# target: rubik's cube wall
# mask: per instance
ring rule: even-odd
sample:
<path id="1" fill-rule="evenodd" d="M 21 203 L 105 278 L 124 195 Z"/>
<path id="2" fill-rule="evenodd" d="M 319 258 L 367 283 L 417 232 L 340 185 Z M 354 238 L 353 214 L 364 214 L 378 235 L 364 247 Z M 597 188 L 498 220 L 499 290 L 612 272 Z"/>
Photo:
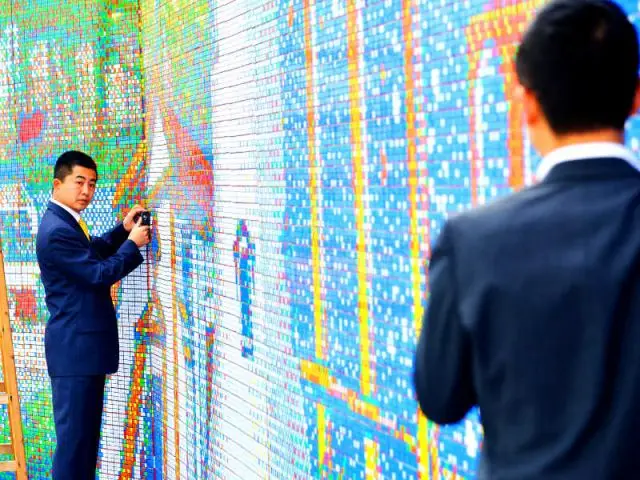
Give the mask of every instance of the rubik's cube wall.
<path id="1" fill-rule="evenodd" d="M 0 235 L 4 252 L 29 475 L 30 479 L 51 478 L 51 459 L 55 441 L 50 388 L 44 355 L 44 331 L 47 315 L 35 254 L 35 233 L 51 193 L 53 164 L 62 151 L 73 148 L 91 152 L 99 162 L 101 170 L 100 188 L 86 218 L 93 232 L 104 231 L 122 211 L 121 207 L 142 194 L 143 190 L 128 189 L 122 194 L 122 182 L 130 163 L 145 153 L 142 84 L 142 58 L 140 54 L 138 4 L 133 1 L 112 2 L 31 0 L 27 1 L 0 0 Z M 113 289 L 121 324 L 122 366 L 119 374 L 108 380 L 100 470 L 103 478 L 129 478 L 143 476 L 148 469 L 146 459 L 151 458 L 151 437 L 150 356 L 143 352 L 148 336 L 141 324 L 148 317 L 147 272 L 142 268 L 122 285 Z M 6 436 L 7 423 L 3 420 L 1 436 Z M 6 419 L 6 410 L 0 409 L 1 419 Z"/>
<path id="2" fill-rule="evenodd" d="M 477 411 L 455 427 L 438 428 L 419 416 L 411 385 L 412 357 L 426 299 L 426 258 L 446 215 L 490 200 L 528 184 L 537 161 L 523 132 L 519 107 L 510 101 L 515 79 L 510 63 L 520 32 L 542 1 L 475 0 L 283 1 L 224 0 L 0 1 L 0 233 L 4 247 L 30 478 L 49 479 L 55 438 L 43 345 L 46 310 L 34 252 L 35 233 L 50 193 L 53 162 L 62 151 L 72 148 L 89 151 L 100 163 L 100 189 L 85 217 L 95 234 L 105 230 L 135 202 L 142 201 L 154 212 L 154 240 L 145 253 L 148 262 L 112 291 L 120 319 L 121 369 L 108 380 L 99 472 L 103 479 L 341 479 L 474 479 L 482 435 Z M 637 147 L 635 121 L 630 125 L 631 147 Z M 635 19 L 637 3 L 622 2 Z"/>

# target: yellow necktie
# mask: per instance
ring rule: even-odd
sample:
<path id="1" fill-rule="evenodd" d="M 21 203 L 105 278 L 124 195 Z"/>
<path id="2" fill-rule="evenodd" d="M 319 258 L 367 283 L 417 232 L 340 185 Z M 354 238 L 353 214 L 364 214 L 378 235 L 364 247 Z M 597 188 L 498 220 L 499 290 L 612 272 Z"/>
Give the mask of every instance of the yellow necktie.
<path id="1" fill-rule="evenodd" d="M 90 236 L 88 228 L 86 224 L 82 218 L 79 218 L 78 222 L 81 228 L 85 234 L 88 240 L 90 240 Z"/>

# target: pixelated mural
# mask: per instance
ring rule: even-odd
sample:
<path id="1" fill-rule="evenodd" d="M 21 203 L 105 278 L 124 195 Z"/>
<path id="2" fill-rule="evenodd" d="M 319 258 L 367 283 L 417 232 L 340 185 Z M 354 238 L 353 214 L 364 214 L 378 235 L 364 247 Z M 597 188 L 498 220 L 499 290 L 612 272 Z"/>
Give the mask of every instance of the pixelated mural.
<path id="1" fill-rule="evenodd" d="M 27 2 L 0 0 L 0 231 L 5 259 L 26 448 L 29 479 L 49 479 L 55 438 L 51 404 L 50 384 L 46 370 L 43 340 L 47 314 L 35 254 L 35 237 L 40 219 L 50 195 L 52 167 L 61 150 L 72 148 L 85 149 L 93 154 L 101 166 L 100 185 L 95 201 L 85 215 L 89 228 L 98 233 L 105 230 L 142 191 L 128 190 L 126 202 L 116 203 L 114 194 L 129 165 L 144 148 L 143 112 L 137 2 L 55 2 L 43 0 Z M 145 270 L 140 270 L 114 292 L 120 321 L 121 370 L 108 380 L 100 461 L 101 478 L 139 478 L 147 470 L 145 462 L 150 436 L 150 368 L 136 370 L 135 359 L 140 344 L 146 345 L 145 334 L 135 328 L 144 319 L 148 294 Z"/>
<path id="2" fill-rule="evenodd" d="M 0 230 L 5 252 L 30 478 L 49 478 L 55 438 L 43 346 L 46 313 L 34 252 L 35 231 L 50 193 L 51 167 L 61 150 L 85 149 L 97 159 L 101 168 L 98 194 L 85 217 L 92 231 L 103 232 L 134 203 L 142 200 L 153 212 L 153 241 L 145 251 L 146 265 L 112 289 L 120 321 L 121 367 L 108 381 L 99 476 L 106 479 L 312 479 L 474 479 L 483 436 L 476 410 L 458 425 L 441 429 L 419 416 L 411 385 L 413 353 L 427 296 L 426 258 L 446 216 L 528 185 L 538 161 L 523 130 L 520 107 L 512 101 L 515 79 L 511 62 L 520 33 L 543 0 L 379 0 L 280 0 L 156 0 L 92 2 L 0 1 Z M 630 122 L 631 146 L 638 151 L 636 119 Z M 636 20 L 638 4 L 621 2 Z"/>

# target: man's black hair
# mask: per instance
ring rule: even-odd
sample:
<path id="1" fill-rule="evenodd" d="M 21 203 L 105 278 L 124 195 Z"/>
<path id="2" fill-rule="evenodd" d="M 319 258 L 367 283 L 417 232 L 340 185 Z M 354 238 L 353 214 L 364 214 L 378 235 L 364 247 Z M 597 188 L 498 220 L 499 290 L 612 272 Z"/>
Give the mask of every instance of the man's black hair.
<path id="1" fill-rule="evenodd" d="M 97 177 L 97 166 L 94 160 L 88 155 L 82 152 L 76 151 L 68 151 L 60 155 L 56 162 L 54 169 L 54 178 L 64 181 L 67 176 L 71 174 L 74 167 L 78 166 L 93 170 L 95 171 Z"/>
<path id="2" fill-rule="evenodd" d="M 583 133 L 606 129 L 623 130 L 627 119 L 631 116 L 638 79 L 639 58 L 638 35 L 635 28 L 621 7 L 610 0 L 555 0 L 543 7 L 525 33 L 517 52 L 515 62 L 516 72 L 520 83 L 534 94 L 551 128 L 556 134 Z"/>

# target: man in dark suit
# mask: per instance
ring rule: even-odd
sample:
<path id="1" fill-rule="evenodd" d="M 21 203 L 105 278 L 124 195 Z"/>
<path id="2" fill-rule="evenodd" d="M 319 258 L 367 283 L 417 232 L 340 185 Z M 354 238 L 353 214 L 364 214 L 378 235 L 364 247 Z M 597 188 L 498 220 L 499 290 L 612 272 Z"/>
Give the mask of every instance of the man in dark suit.
<path id="1" fill-rule="evenodd" d="M 532 142 L 543 158 L 536 185 L 495 202 L 447 220 L 436 242 L 429 265 L 430 294 L 415 357 L 414 384 L 421 409 L 428 418 L 440 424 L 457 423 L 477 404 L 485 433 L 479 477 L 504 480 L 598 480 L 636 478 L 640 473 L 640 278 L 640 162 L 624 145 L 625 122 L 640 106 L 638 83 L 639 54 L 637 32 L 620 7 L 608 0 L 557 0 L 545 5 L 525 33 L 515 59 L 520 98 Z"/>
<path id="2" fill-rule="evenodd" d="M 80 214 L 92 201 L 97 181 L 97 167 L 92 158 L 82 152 L 70 151 L 59 156 L 54 169 L 53 197 L 42 219 L 37 236 L 36 251 L 50 316 L 45 333 L 45 352 L 52 388 L 52 399 L 57 440 L 52 472 L 54 480 L 76 480 L 95 479 L 102 416 L 105 375 L 117 372 L 119 356 L 118 331 L 115 311 L 110 291 L 112 285 L 127 275 L 144 261 L 139 249 L 149 242 L 149 227 L 134 222 L 135 216 L 145 209 L 136 205 L 121 223 L 101 237 L 91 236 Z"/>

